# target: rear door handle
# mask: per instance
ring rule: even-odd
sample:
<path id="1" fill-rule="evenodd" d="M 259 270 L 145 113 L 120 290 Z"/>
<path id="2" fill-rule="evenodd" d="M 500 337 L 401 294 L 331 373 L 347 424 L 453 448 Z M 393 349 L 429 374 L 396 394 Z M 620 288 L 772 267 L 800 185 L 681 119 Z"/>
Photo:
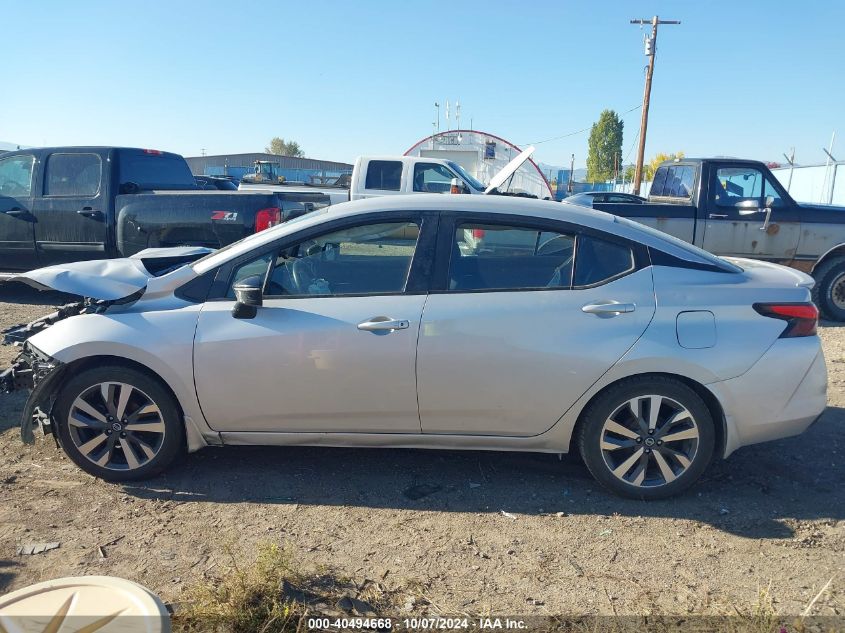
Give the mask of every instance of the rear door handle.
<path id="1" fill-rule="evenodd" d="M 84 207 L 81 209 L 77 210 L 77 214 L 97 220 L 102 221 L 104 218 L 103 214 L 98 210 L 96 210 L 91 207 Z"/>
<path id="2" fill-rule="evenodd" d="M 409 320 L 402 320 L 392 319 L 388 317 L 381 316 L 377 316 L 360 323 L 356 326 L 359 330 L 368 331 L 391 331 L 409 328 Z"/>
<path id="3" fill-rule="evenodd" d="M 588 304 L 583 306 L 582 311 L 589 314 L 606 315 L 617 315 L 623 313 L 627 313 L 634 312 L 636 308 L 635 304 L 631 303 L 603 302 L 604 303 Z"/>

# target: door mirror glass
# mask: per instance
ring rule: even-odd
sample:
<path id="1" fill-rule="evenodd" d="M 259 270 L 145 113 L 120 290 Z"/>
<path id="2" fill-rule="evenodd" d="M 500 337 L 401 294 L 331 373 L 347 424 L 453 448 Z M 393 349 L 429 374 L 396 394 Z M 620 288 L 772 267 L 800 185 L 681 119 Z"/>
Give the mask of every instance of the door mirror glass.
<path id="1" fill-rule="evenodd" d="M 238 281 L 233 287 L 236 303 L 231 312 L 235 318 L 254 318 L 257 313 L 257 308 L 262 306 L 262 293 L 263 277 L 259 275 L 254 275 Z"/>
<path id="2" fill-rule="evenodd" d="M 761 211 L 759 203 L 757 200 L 741 200 L 735 204 L 736 208 L 737 208 L 740 215 L 748 215 L 756 213 Z"/>

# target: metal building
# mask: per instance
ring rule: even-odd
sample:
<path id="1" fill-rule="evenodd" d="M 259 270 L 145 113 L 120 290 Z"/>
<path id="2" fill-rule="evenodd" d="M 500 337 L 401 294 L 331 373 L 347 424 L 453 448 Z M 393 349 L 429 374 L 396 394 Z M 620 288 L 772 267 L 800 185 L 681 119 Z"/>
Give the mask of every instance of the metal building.
<path id="1" fill-rule="evenodd" d="M 452 160 L 483 183 L 487 182 L 513 158 L 521 152 L 521 148 L 498 136 L 477 130 L 457 129 L 443 132 L 427 137 L 417 142 L 406 151 L 404 155 L 445 159 Z M 543 198 L 552 198 L 553 194 L 548 180 L 533 160 L 529 159 L 512 177 L 510 187 L 512 191 L 521 191 Z"/>
<path id="2" fill-rule="evenodd" d="M 267 161 L 279 163 L 278 173 L 282 175 L 289 181 L 308 181 L 311 176 L 335 177 L 347 173 L 351 173 L 353 165 L 345 163 L 305 158 L 291 157 L 265 153 L 244 153 L 236 154 L 193 157 L 185 157 L 193 175 L 231 176 L 240 179 L 245 174 L 253 171 L 255 161 Z"/>

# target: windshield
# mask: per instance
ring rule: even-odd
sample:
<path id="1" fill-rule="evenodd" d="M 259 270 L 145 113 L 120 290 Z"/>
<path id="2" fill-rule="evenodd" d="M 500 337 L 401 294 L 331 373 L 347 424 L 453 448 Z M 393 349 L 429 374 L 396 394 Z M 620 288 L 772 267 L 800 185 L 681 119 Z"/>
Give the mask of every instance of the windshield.
<path id="1" fill-rule="evenodd" d="M 240 240 L 227 245 L 193 262 L 192 266 L 196 271 L 196 266 L 211 259 L 224 254 L 235 247 L 247 245 L 252 242 L 258 242 L 267 236 L 269 232 L 273 232 L 273 228 L 283 227 L 287 227 L 328 212 L 330 207 L 326 206 L 285 221 L 276 227 L 250 235 Z"/>
<path id="2" fill-rule="evenodd" d="M 468 174 L 461 166 L 451 161 L 447 161 L 447 165 L 461 177 L 468 184 L 474 189 L 478 191 L 484 191 L 486 186 Z"/>

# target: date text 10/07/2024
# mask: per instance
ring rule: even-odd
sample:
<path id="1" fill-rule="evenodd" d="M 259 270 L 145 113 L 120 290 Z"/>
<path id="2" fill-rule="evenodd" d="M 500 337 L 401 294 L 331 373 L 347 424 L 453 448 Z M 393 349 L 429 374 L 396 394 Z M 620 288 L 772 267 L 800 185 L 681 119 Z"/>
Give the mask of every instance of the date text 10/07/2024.
<path id="1" fill-rule="evenodd" d="M 486 617 L 473 618 L 459 617 L 453 618 L 431 617 L 418 617 L 398 619 L 386 618 L 326 618 L 315 617 L 307 619 L 307 626 L 309 630 L 343 630 L 366 629 L 389 630 L 394 629 L 417 630 L 524 630 L 529 627 L 524 620 L 517 618 L 508 618 Z"/>

